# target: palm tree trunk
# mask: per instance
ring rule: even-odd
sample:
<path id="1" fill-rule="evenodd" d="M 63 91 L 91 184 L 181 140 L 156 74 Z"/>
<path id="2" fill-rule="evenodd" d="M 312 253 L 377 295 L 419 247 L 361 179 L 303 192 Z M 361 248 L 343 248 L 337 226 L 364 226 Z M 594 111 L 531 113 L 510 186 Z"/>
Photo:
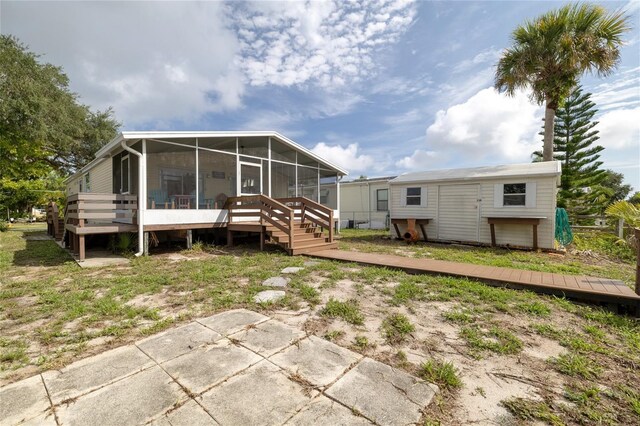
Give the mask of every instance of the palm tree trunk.
<path id="1" fill-rule="evenodd" d="M 543 161 L 552 161 L 553 159 L 554 124 L 555 114 L 555 110 L 549 106 L 549 100 L 547 100 L 545 110 L 544 134 L 543 155 Z"/>

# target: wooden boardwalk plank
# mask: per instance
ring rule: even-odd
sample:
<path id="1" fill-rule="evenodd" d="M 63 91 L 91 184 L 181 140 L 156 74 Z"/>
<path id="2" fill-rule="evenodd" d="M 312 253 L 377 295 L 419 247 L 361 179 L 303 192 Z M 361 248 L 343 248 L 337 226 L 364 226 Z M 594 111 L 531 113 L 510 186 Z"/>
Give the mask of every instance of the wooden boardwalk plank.
<path id="1" fill-rule="evenodd" d="M 420 258 L 420 259 L 384 254 L 336 250 L 323 250 L 308 254 L 309 256 L 385 267 L 405 270 L 411 273 L 419 273 L 466 277 L 497 285 L 504 283 L 538 292 L 565 295 L 585 300 L 633 304 L 640 306 L 640 297 L 630 288 L 620 281 L 609 279 L 583 276 L 567 275 L 535 271 L 529 271 L 517 269 Z"/>

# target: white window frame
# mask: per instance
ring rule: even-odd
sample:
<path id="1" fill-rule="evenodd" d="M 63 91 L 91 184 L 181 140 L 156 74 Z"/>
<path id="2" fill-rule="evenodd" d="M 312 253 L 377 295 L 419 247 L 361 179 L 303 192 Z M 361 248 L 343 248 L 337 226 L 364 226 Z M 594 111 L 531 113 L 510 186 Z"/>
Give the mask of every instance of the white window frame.
<path id="1" fill-rule="evenodd" d="M 494 185 L 494 208 L 517 209 L 524 209 L 535 208 L 537 203 L 537 186 L 536 182 L 518 181 L 512 181 L 510 182 L 500 183 Z M 504 186 L 510 184 L 525 184 L 525 204 L 521 205 L 504 205 Z M 514 193 L 509 195 L 515 195 Z"/>
<path id="2" fill-rule="evenodd" d="M 421 187 L 407 187 L 406 189 L 405 198 L 405 202 L 406 206 L 421 206 L 422 204 L 423 188 Z M 419 190 L 420 194 L 418 195 L 409 195 L 409 190 L 413 190 L 411 189 L 415 189 Z M 409 199 L 416 199 L 419 201 L 416 203 L 409 203 Z"/>
<path id="3" fill-rule="evenodd" d="M 238 161 L 238 165 L 237 174 L 238 172 L 237 181 L 237 192 L 240 196 L 247 195 L 257 195 L 255 194 L 242 193 L 242 165 L 248 166 L 255 167 L 259 169 L 260 183 L 260 194 L 264 193 L 263 192 L 263 182 L 262 163 L 255 163 Z"/>
<path id="4" fill-rule="evenodd" d="M 388 211 L 389 209 L 389 189 L 387 188 L 379 188 L 381 189 L 376 189 L 376 211 Z M 386 200 L 381 200 L 379 198 L 380 191 L 386 191 L 387 196 Z M 379 202 L 381 201 L 385 201 L 387 204 L 387 208 L 385 209 L 380 209 L 379 206 Z"/>

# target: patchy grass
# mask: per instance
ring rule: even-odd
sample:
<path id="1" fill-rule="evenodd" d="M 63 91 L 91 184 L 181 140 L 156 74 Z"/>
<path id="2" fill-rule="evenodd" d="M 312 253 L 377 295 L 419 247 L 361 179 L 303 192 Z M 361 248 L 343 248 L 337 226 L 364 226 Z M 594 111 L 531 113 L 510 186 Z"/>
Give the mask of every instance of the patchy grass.
<path id="1" fill-rule="evenodd" d="M 521 351 L 522 347 L 522 341 L 515 335 L 511 332 L 497 326 L 493 326 L 487 330 L 482 329 L 478 326 L 469 326 L 462 329 L 460 335 L 466 340 L 469 347 L 475 355 L 480 355 L 484 351 L 490 351 L 498 354 L 505 355 L 515 354 Z"/>
<path id="2" fill-rule="evenodd" d="M 383 320 L 382 327 L 382 334 L 389 343 L 396 344 L 405 340 L 407 336 L 415 330 L 415 327 L 405 315 L 397 313 L 388 316 Z"/>
<path id="3" fill-rule="evenodd" d="M 559 372 L 571 376 L 578 376 L 587 379 L 596 379 L 602 373 L 602 368 L 593 361 L 584 355 L 573 353 L 569 353 L 567 354 L 561 354 L 556 358 L 552 358 L 550 361 Z"/>
<path id="4" fill-rule="evenodd" d="M 459 376 L 459 374 L 457 370 L 451 362 L 431 359 L 420 365 L 419 373 L 421 377 L 428 381 L 438 384 L 442 388 L 449 390 L 456 389 L 462 387 L 463 383 Z"/>
<path id="5" fill-rule="evenodd" d="M 358 303 L 356 300 L 339 301 L 331 298 L 326 304 L 324 308 L 320 311 L 320 315 L 331 318 L 342 318 L 345 322 L 356 325 L 362 325 L 364 321 L 364 317 L 359 308 Z"/>
<path id="6" fill-rule="evenodd" d="M 556 426 L 561 426 L 565 425 L 560 416 L 552 412 L 552 410 L 546 402 L 542 401 L 537 401 L 516 397 L 502 401 L 502 405 L 506 408 L 517 418 L 526 421 L 534 421 L 538 420 Z"/>

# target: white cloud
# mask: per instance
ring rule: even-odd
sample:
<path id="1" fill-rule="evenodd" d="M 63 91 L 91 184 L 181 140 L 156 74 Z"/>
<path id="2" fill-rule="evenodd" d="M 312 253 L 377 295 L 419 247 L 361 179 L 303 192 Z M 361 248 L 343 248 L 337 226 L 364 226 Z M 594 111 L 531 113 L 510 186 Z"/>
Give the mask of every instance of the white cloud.
<path id="1" fill-rule="evenodd" d="M 435 122 L 426 129 L 426 141 L 428 150 L 432 151 L 455 154 L 456 160 L 478 163 L 489 160 L 493 163 L 528 161 L 532 152 L 540 148 L 541 138 L 537 135 L 541 128 L 541 108 L 531 103 L 526 94 L 521 92 L 511 98 L 491 88 L 481 90 L 464 102 L 437 112 Z"/>
<path id="2" fill-rule="evenodd" d="M 484 50 L 477 54 L 471 59 L 466 59 L 458 63 L 453 69 L 453 73 L 459 73 L 468 71 L 474 68 L 479 65 L 482 65 L 488 63 L 495 63 L 499 58 L 501 54 L 501 51 L 492 47 Z"/>
<path id="3" fill-rule="evenodd" d="M 400 169 L 407 170 L 425 170 L 432 168 L 440 162 L 437 152 L 418 149 L 410 156 L 403 157 L 394 164 Z"/>
<path id="4" fill-rule="evenodd" d="M 1 29 L 4 34 L 13 34 L 29 46 L 30 50 L 44 54 L 42 60 L 62 66 L 70 78 L 72 89 L 81 95 L 81 101 L 97 108 L 114 107 L 118 117 L 128 127 L 179 119 L 189 122 L 197 120 L 203 113 L 238 108 L 241 104 L 244 84 L 230 66 L 233 62 L 238 46 L 235 34 L 227 28 L 222 4 L 214 2 L 198 3 L 180 2 L 8 2 L 2 5 Z"/>
<path id="5" fill-rule="evenodd" d="M 334 164 L 335 164 L 352 173 L 362 172 L 375 169 L 376 161 L 373 156 L 360 153 L 359 144 L 355 143 L 351 143 L 345 147 L 341 145 L 329 145 L 321 141 L 313 147 L 311 151 Z"/>
<path id="6" fill-rule="evenodd" d="M 629 109 L 621 109 L 608 112 L 599 117 L 596 129 L 600 131 L 600 138 L 597 143 L 608 149 L 612 149 L 617 150 L 629 148 L 635 148 L 636 159 L 636 163 L 640 168 L 640 126 L 638 119 L 640 116 L 640 107 Z"/>
<path id="7" fill-rule="evenodd" d="M 374 3 L 361 1 L 345 4 L 336 0 L 328 1 L 308 1 L 302 2 L 263 2 L 233 3 L 228 12 L 233 18 L 240 41 L 240 51 L 236 59 L 237 66 L 243 70 L 249 83 L 255 86 L 275 85 L 287 87 L 304 85 L 310 83 L 326 88 L 342 87 L 350 83 L 359 81 L 376 73 L 373 56 L 377 48 L 383 47 L 397 40 L 413 22 L 416 11 L 412 1 L 394 0 L 384 0 Z"/>

